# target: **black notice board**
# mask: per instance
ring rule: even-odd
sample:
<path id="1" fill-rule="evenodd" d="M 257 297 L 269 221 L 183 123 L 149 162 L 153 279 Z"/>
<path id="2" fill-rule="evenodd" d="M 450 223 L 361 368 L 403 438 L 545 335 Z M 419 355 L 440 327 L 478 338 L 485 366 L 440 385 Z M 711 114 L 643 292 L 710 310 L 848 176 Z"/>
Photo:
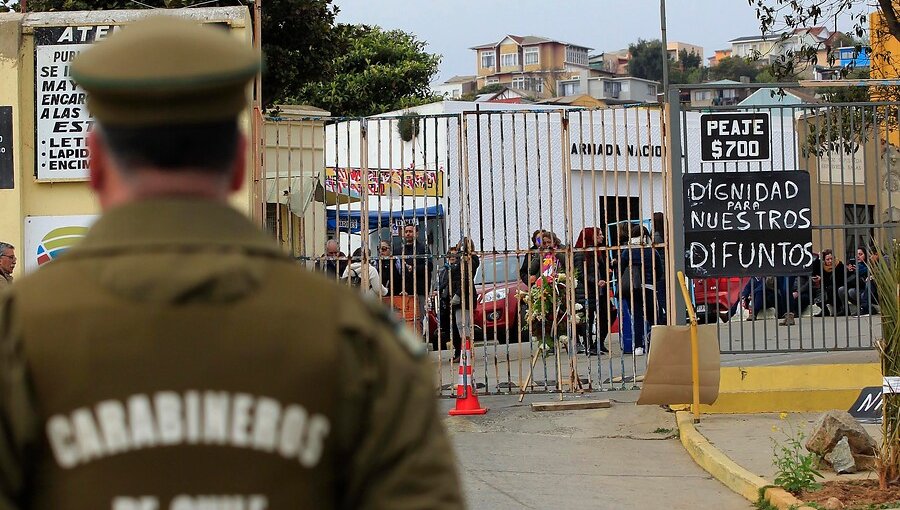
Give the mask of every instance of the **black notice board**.
<path id="1" fill-rule="evenodd" d="M 702 114 L 700 118 L 700 131 L 701 162 L 748 161 L 761 161 L 770 159 L 771 146 L 770 137 L 770 116 L 768 112 L 731 112 Z"/>
<path id="2" fill-rule="evenodd" d="M 882 387 L 865 387 L 860 392 L 859 396 L 848 411 L 854 418 L 863 423 L 880 423 L 882 419 L 883 393 Z"/>
<path id="3" fill-rule="evenodd" d="M 691 173 L 684 175 L 685 274 L 694 278 L 729 276 L 760 276 L 805 274 L 812 263 L 812 223 L 809 173 L 802 171 L 767 171 L 763 172 Z"/>
<path id="4" fill-rule="evenodd" d="M 13 129 L 12 106 L 0 106 L 0 189 L 14 189 L 13 149 Z"/>

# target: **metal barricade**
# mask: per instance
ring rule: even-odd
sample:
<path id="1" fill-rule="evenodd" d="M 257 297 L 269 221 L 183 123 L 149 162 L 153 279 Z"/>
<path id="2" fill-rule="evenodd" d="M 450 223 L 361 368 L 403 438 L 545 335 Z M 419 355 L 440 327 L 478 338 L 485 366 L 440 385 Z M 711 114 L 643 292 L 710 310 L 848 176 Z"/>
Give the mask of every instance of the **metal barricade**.
<path id="1" fill-rule="evenodd" d="M 475 384 L 488 393 L 559 392 L 630 389 L 639 384 L 647 359 L 634 353 L 650 324 L 666 322 L 665 257 L 669 184 L 663 139 L 663 116 L 660 107 L 614 107 L 592 110 L 493 104 L 480 108 L 427 114 L 428 106 L 402 115 L 359 118 L 300 117 L 271 119 L 265 127 L 267 152 L 264 163 L 270 228 L 309 269 L 323 271 L 343 285 L 357 285 L 374 294 L 388 290 L 382 299 L 415 328 L 433 351 L 437 385 L 444 396 L 454 393 L 458 368 L 454 356 L 462 334 L 474 335 Z M 624 277 L 630 289 L 622 293 Z"/>
<path id="2" fill-rule="evenodd" d="M 674 201 L 672 213 L 676 217 L 673 248 L 676 269 L 683 269 L 688 248 L 684 246 L 685 225 L 683 180 L 685 175 L 735 173 L 749 173 L 763 180 L 764 172 L 801 171 L 809 173 L 813 264 L 791 274 L 748 275 L 737 272 L 720 278 L 693 278 L 693 301 L 709 322 L 717 322 L 722 353 L 737 353 L 868 350 L 881 333 L 876 288 L 866 273 L 866 264 L 877 255 L 877 247 L 895 237 L 894 226 L 899 221 L 897 163 L 897 102 L 829 103 L 815 98 L 815 89 L 795 89 L 763 84 L 706 84 L 672 89 L 669 125 L 673 127 L 672 158 L 674 168 L 670 195 Z M 760 161 L 728 162 L 703 162 L 701 157 L 699 116 L 727 112 L 767 112 L 770 124 L 770 159 Z M 690 92 L 693 99 L 701 88 L 720 100 L 716 104 L 697 106 L 677 102 L 682 91 Z M 737 105 L 724 96 L 736 89 L 747 89 L 754 94 Z M 684 323 L 683 301 L 675 308 L 676 322 Z M 778 237 L 778 221 L 772 223 L 772 237 Z"/>

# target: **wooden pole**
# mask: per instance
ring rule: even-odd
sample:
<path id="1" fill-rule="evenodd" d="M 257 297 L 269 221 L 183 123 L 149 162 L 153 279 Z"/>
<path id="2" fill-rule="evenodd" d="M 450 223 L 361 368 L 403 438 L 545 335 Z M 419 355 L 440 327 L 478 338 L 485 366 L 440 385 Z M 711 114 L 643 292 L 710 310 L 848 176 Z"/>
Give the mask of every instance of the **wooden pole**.
<path id="1" fill-rule="evenodd" d="M 694 422 L 698 423 L 700 418 L 699 407 L 699 351 L 697 325 L 697 320 L 686 282 L 683 272 L 678 271 L 677 275 L 687 308 L 690 323 L 691 343 L 692 377 L 692 383 L 693 397 L 692 410 Z"/>

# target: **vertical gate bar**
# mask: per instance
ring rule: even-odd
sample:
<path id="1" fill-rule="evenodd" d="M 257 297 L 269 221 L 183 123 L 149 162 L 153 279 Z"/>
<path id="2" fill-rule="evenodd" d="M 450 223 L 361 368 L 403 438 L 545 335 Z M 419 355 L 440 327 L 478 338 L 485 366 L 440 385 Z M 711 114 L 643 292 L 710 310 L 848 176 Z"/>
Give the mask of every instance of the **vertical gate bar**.
<path id="1" fill-rule="evenodd" d="M 574 261 L 573 218 L 571 160 L 571 155 L 569 150 L 570 132 L 569 116 L 566 111 L 560 112 L 561 138 L 560 154 L 562 165 L 562 174 L 564 202 L 564 228 L 566 240 L 566 274 L 574 278 Z M 566 301 L 568 325 L 568 341 L 569 349 L 567 353 L 570 366 L 570 391 L 574 393 L 580 388 L 580 383 L 577 366 L 577 334 L 575 317 L 577 312 L 575 305 L 575 279 L 569 279 L 566 286 Z M 558 376 L 561 382 L 562 377 Z"/>
<path id="2" fill-rule="evenodd" d="M 684 225 L 683 220 L 684 213 L 683 192 L 683 175 L 687 161 L 682 159 L 682 122 L 680 99 L 680 89 L 674 87 L 670 90 L 666 106 L 669 110 L 669 121 L 666 127 L 666 150 L 668 159 L 671 205 L 671 249 L 666 251 L 671 254 L 671 263 L 667 264 L 667 281 L 675 282 L 677 271 L 684 271 L 685 267 Z M 673 309 L 671 324 L 684 324 L 686 319 L 686 304 L 674 289 L 670 293 Z"/>
<path id="3" fill-rule="evenodd" d="M 526 113 L 522 113 L 522 121 L 525 175 L 525 200 L 526 230 L 531 237 L 526 243 L 527 249 L 523 263 L 525 268 L 524 275 L 524 282 L 527 291 L 529 284 L 528 274 L 531 258 L 537 255 L 531 253 L 534 240 L 531 233 L 536 230 L 533 226 L 533 220 L 531 212 L 531 166 L 529 158 L 529 145 L 528 132 L 529 134 L 528 123 L 529 117 Z M 521 324 L 520 327 L 527 330 L 528 347 L 528 360 L 534 355 L 534 346 L 532 340 L 534 333 L 531 320 L 526 324 Z M 518 364 L 519 383 L 523 376 L 523 360 L 520 351 L 520 358 Z M 519 318 L 520 324 L 523 318 L 523 310 L 521 310 L 522 303 L 520 299 L 519 304 L 520 309 Z M 531 386 L 529 389 L 533 390 L 534 384 L 532 377 Z M 535 223 L 539 229 L 540 219 Z"/>
<path id="4" fill-rule="evenodd" d="M 602 150 L 603 181 L 604 195 L 604 215 L 608 215 L 609 203 L 609 167 L 606 151 Z M 616 300 L 618 326 L 617 339 L 622 345 L 622 326 L 623 322 L 621 310 L 622 304 L 617 292 L 620 280 L 616 278 L 616 288 L 612 298 Z M 616 115 L 615 109 L 606 108 L 601 111 L 601 143 L 605 149 L 607 142 L 607 134 L 606 121 L 608 114 Z M 617 259 L 620 254 L 617 229 L 615 239 L 608 239 L 607 243 L 609 247 L 606 252 L 608 265 L 610 264 L 612 255 L 616 254 Z M 608 390 L 614 390 L 614 365 L 612 355 L 612 345 L 610 345 L 609 352 L 607 356 L 609 373 L 608 384 Z M 624 374 L 624 355 L 619 355 L 620 373 Z M 604 217 L 603 229 L 609 238 L 608 218 Z M 613 183 L 617 185 L 618 181 L 617 176 L 614 170 L 613 177 Z M 614 196 L 614 206 L 618 207 L 615 198 L 618 194 L 618 189 L 616 188 Z M 618 271 L 610 275 L 614 277 L 622 272 Z M 615 167 L 615 160 L 612 165 Z"/>
<path id="5" fill-rule="evenodd" d="M 506 138 L 507 117 L 512 125 L 515 120 L 513 113 L 506 117 L 501 116 L 500 130 L 501 170 L 501 187 L 503 199 L 502 215 L 503 221 L 503 268 L 507 271 L 503 281 L 509 273 L 510 258 L 509 237 L 508 206 L 507 202 L 510 197 L 507 188 L 506 152 L 508 147 L 512 147 L 512 156 L 513 185 L 515 181 L 515 153 L 517 149 L 514 136 L 508 146 Z M 519 337 L 513 325 L 512 326 L 507 319 L 504 333 L 506 337 L 506 341 L 504 345 L 506 369 L 506 388 L 512 388 L 510 348 L 510 343 Z M 514 187 L 512 199 L 513 205 L 517 210 L 517 199 Z M 511 289 L 508 283 L 504 283 L 508 300 Z M 497 387 L 498 394 L 500 391 L 500 382 L 498 376 Z M 504 306 L 503 313 L 509 316 Z M 495 281 L 497 271 L 495 265 Z M 495 295 L 495 303 L 497 302 Z"/>

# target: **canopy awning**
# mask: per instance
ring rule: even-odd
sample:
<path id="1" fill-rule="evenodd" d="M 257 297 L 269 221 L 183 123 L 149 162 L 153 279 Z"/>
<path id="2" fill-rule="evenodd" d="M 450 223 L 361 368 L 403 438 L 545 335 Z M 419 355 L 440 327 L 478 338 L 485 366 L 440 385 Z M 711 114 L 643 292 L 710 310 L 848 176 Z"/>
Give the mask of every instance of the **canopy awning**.
<path id="1" fill-rule="evenodd" d="M 369 229 L 379 228 L 389 226 L 395 223 L 406 223 L 412 220 L 423 220 L 433 218 L 441 218 L 444 214 L 442 204 L 424 207 L 403 209 L 396 210 L 368 211 L 368 223 Z M 359 233 L 361 229 L 362 212 L 358 210 L 346 210 L 326 209 L 327 228 L 332 231 L 337 231 L 353 233 Z"/>

